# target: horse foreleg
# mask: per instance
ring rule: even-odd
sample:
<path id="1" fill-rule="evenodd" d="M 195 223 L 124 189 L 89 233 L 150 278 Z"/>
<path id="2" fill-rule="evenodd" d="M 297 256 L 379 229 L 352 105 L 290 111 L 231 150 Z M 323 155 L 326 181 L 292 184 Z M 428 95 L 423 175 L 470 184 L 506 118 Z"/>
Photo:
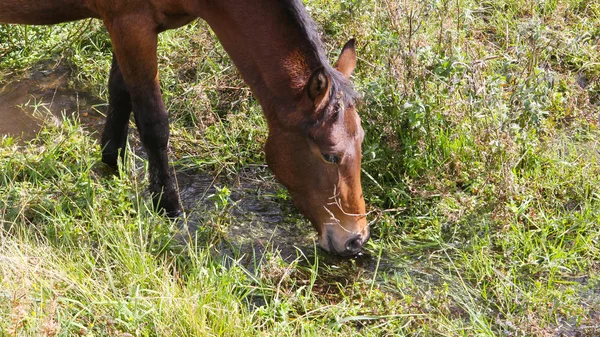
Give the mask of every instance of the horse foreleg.
<path id="1" fill-rule="evenodd" d="M 126 146 L 129 119 L 132 109 L 131 97 L 125 83 L 115 55 L 113 53 L 113 59 L 110 73 L 108 89 L 109 93 L 109 104 L 106 121 L 101 141 L 102 143 L 102 161 L 113 168 L 117 169 L 119 156 L 124 159 L 124 153 Z"/>
<path id="2" fill-rule="evenodd" d="M 136 124 L 141 140 L 148 154 L 149 166 L 150 189 L 156 206 L 165 210 L 169 216 L 178 216 L 181 210 L 178 197 L 169 168 L 167 151 L 169 135 L 168 115 L 163 102 L 158 80 L 157 59 L 157 27 L 149 16 L 132 15 L 114 19 L 105 23 L 110 35 L 117 61 L 130 96 Z"/>

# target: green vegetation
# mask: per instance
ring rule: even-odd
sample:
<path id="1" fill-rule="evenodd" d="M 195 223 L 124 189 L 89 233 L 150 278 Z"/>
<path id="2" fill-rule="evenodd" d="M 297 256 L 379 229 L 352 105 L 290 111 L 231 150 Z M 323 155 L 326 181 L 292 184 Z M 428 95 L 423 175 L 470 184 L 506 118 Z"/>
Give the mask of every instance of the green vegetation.
<path id="1" fill-rule="evenodd" d="M 209 199 L 216 207 L 201 219 L 199 237 L 186 245 L 177 244 L 178 225 L 153 213 L 145 192 L 144 169 L 132 155 L 122 177 L 103 174 L 98 143 L 76 120 L 67 119 L 62 127 L 47 125 L 36 139 L 23 145 L 5 136 L 0 142 L 0 321 L 0 336 L 205 336 L 284 336 L 382 335 L 433 336 L 600 336 L 600 47 L 600 2 L 584 0 L 538 1 L 512 0 L 378 0 L 307 0 L 308 9 L 321 28 L 331 60 L 349 36 L 357 37 L 360 61 L 353 81 L 363 96 L 360 110 L 367 135 L 364 145 L 363 182 L 366 200 L 378 218 L 366 250 L 370 260 L 335 260 L 309 248 L 295 260 L 284 260 L 271 248 L 250 265 L 219 254 L 227 229 L 240 221 L 222 210 L 231 207 L 230 192 L 225 186 Z M 172 115 L 172 156 L 177 167 L 200 170 L 227 180 L 247 166 L 264 163 L 262 150 L 267 128 L 257 103 L 205 23 L 199 22 L 160 36 L 161 79 L 166 104 Z M 47 59 L 60 60 L 76 69 L 72 80 L 105 100 L 111 54 L 109 40 L 99 21 L 86 21 L 49 27 L 0 26 L 0 83 Z M 287 194 L 276 190 L 274 198 L 290 209 Z M 304 222 L 294 209 L 289 221 Z M 260 178 L 273 184 L 273 178 L 265 171 Z"/>

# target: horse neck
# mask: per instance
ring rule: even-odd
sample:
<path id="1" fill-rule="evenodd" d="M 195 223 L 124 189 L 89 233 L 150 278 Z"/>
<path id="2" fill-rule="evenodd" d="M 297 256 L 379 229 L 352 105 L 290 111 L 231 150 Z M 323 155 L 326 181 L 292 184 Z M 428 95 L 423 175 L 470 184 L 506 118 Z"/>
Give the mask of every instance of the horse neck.
<path id="1" fill-rule="evenodd" d="M 231 1 L 221 0 L 210 5 L 201 10 L 201 17 L 207 21 L 259 101 L 271 126 L 276 114 L 293 124 L 291 113 L 296 110 L 297 103 L 303 96 L 305 86 L 313 70 L 321 66 L 330 67 L 325 57 L 312 21 L 299 0 L 271 1 L 260 0 L 246 1 L 233 0 Z"/>

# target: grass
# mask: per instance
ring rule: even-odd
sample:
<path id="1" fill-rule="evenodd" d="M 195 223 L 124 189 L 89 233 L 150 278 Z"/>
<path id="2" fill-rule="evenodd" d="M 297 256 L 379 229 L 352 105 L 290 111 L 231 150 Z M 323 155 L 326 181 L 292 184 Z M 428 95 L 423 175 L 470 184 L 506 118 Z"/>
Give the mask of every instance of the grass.
<path id="1" fill-rule="evenodd" d="M 258 105 L 215 38 L 202 21 L 160 36 L 161 83 L 172 122 L 172 157 L 177 167 L 211 173 L 224 185 L 214 193 L 200 221 L 199 237 L 186 244 L 177 243 L 178 225 L 153 213 L 146 197 L 143 161 L 131 155 L 121 177 L 104 174 L 98 142 L 76 119 L 68 119 L 59 127 L 48 124 L 33 141 L 24 144 L 3 136 L 0 149 L 0 336 L 74 335 L 153 336 L 356 335 L 463 336 L 600 336 L 600 163 L 598 117 L 600 110 L 600 4 L 585 0 L 416 1 L 307 0 L 306 5 L 321 28 L 331 60 L 349 37 L 357 37 L 360 61 L 353 81 L 363 95 L 360 111 L 367 136 L 363 148 L 363 184 L 366 200 L 379 216 L 364 258 L 352 260 L 332 259 L 308 244 L 303 246 L 296 259 L 283 258 L 274 247 L 276 237 L 254 257 L 248 249 L 225 255 L 230 228 L 249 224 L 228 212 L 236 206 L 229 188 L 241 170 L 265 163 L 262 151 L 267 129 Z M 108 36 L 97 21 L 85 21 L 49 27 L 0 26 L 0 83 L 5 84 L 46 59 L 60 60 L 74 68 L 72 82 L 104 100 L 111 55 Z M 267 172 L 259 171 L 258 178 L 270 187 L 256 190 L 260 198 L 282 205 L 286 222 L 308 226 Z"/>

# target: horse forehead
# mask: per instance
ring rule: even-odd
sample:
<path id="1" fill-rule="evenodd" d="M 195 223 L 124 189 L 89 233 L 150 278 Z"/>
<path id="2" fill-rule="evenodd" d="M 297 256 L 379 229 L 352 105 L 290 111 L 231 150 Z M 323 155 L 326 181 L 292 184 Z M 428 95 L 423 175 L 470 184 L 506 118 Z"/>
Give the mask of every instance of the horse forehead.
<path id="1" fill-rule="evenodd" d="M 360 136 L 362 129 L 359 115 L 357 114 L 356 109 L 352 106 L 345 108 L 344 113 L 343 126 L 347 134 L 352 137 Z"/>
<path id="2" fill-rule="evenodd" d="M 357 144 L 359 144 L 362 136 L 362 129 L 360 126 L 360 120 L 353 108 L 346 108 L 344 112 L 339 112 L 344 116 L 340 116 L 328 125 L 323 127 L 322 132 L 323 132 L 321 137 L 319 137 L 321 141 L 321 145 L 333 151 L 347 151 L 349 147 L 353 147 Z"/>

